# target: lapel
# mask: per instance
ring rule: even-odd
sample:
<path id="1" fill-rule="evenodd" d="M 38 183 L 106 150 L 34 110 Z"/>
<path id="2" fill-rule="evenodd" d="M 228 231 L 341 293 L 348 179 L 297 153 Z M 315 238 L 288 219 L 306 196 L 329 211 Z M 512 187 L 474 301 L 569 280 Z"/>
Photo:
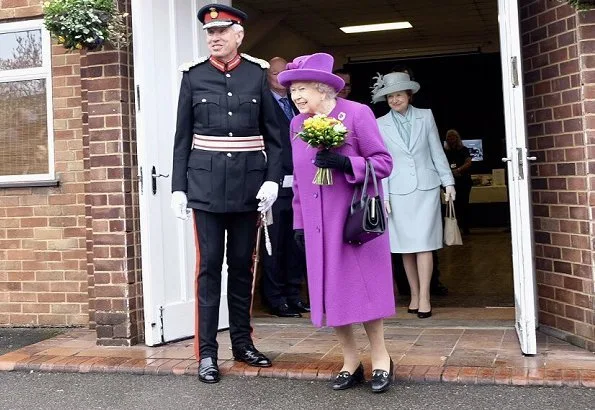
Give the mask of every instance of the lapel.
<path id="1" fill-rule="evenodd" d="M 409 148 L 412 150 L 419 138 L 421 134 L 423 119 L 422 111 L 412 106 L 409 107 L 413 110 L 412 113 L 413 122 L 411 132 Z"/>
<path id="2" fill-rule="evenodd" d="M 387 114 L 380 118 L 380 122 L 383 129 L 388 138 L 402 150 L 406 152 L 410 152 L 409 148 L 405 144 L 403 140 L 398 133 L 395 125 L 393 120 L 391 110 Z"/>

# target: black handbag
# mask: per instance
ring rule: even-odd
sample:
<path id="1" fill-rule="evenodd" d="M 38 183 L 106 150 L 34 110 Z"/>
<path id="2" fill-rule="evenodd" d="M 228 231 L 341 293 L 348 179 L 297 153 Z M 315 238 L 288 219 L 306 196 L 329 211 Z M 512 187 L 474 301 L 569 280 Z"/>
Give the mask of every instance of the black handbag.
<path id="1" fill-rule="evenodd" d="M 379 194 L 377 180 L 373 165 L 369 160 L 366 160 L 366 170 L 363 184 L 355 187 L 353 196 L 344 227 L 344 241 L 350 244 L 358 245 L 373 240 L 385 232 L 386 222 L 383 207 L 383 201 Z M 370 197 L 367 193 L 367 189 L 370 175 L 374 186 L 374 196 Z M 359 190 L 361 190 L 361 194 L 357 195 Z"/>

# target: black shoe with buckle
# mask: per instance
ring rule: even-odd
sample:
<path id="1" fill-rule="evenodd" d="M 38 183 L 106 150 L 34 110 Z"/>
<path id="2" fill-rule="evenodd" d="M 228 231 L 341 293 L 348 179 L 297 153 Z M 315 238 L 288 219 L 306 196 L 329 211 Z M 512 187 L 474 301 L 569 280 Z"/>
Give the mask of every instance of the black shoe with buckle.
<path id="1" fill-rule="evenodd" d="M 277 306 L 270 309 L 270 313 L 275 316 L 282 317 L 301 317 L 301 314 L 296 310 L 292 308 L 287 304 L 282 304 Z"/>
<path id="2" fill-rule="evenodd" d="M 343 390 L 348 389 L 352 387 L 365 381 L 363 364 L 361 362 L 353 374 L 347 371 L 341 371 L 336 377 L 334 381 L 332 386 L 333 390 Z"/>
<path id="3" fill-rule="evenodd" d="M 216 383 L 220 381 L 219 369 L 216 358 L 207 357 L 200 360 L 199 364 L 198 375 L 199 380 L 204 383 Z"/>
<path id="4" fill-rule="evenodd" d="M 299 301 L 289 303 L 289 307 L 293 310 L 300 313 L 307 313 L 311 311 L 311 310 L 310 306 L 306 303 L 300 300 L 297 300 Z"/>
<path id="5" fill-rule="evenodd" d="M 392 359 L 390 359 L 390 367 L 389 371 L 378 369 L 373 370 L 372 375 L 372 383 L 371 381 L 372 392 L 377 393 L 381 393 L 387 391 L 391 385 L 393 381 L 393 374 L 394 368 Z"/>
<path id="6" fill-rule="evenodd" d="M 271 367 L 272 365 L 271 361 L 263 354 L 256 349 L 253 345 L 245 345 L 240 348 L 232 350 L 234 358 L 237 361 L 244 362 L 251 366 L 258 367 Z"/>

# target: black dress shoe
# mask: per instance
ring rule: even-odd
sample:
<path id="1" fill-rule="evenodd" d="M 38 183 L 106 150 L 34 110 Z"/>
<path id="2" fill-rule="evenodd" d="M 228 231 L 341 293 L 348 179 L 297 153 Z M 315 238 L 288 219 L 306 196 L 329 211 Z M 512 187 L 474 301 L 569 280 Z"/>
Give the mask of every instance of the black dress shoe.
<path id="1" fill-rule="evenodd" d="M 424 312 L 418 311 L 417 315 L 419 319 L 420 318 L 428 318 L 432 316 L 432 312 L 431 310 L 427 312 Z"/>
<path id="2" fill-rule="evenodd" d="M 247 345 L 237 349 L 233 349 L 233 356 L 236 361 L 244 362 L 251 366 L 260 367 L 271 367 L 272 365 L 271 361 L 263 354 L 256 349 L 253 345 Z"/>
<path id="3" fill-rule="evenodd" d="M 411 314 L 416 314 L 418 313 L 418 309 L 410 309 L 408 308 L 407 312 Z"/>
<path id="4" fill-rule="evenodd" d="M 390 360 L 390 367 L 389 371 L 378 369 L 373 370 L 372 375 L 372 379 L 371 384 L 372 392 L 377 393 L 381 393 L 387 391 L 391 385 L 393 381 L 394 368 L 392 358 Z"/>
<path id="5" fill-rule="evenodd" d="M 216 383 L 220 381 L 220 377 L 219 370 L 217 363 L 217 359 L 209 357 L 200 360 L 199 365 L 198 373 L 198 377 L 201 382 L 208 383 Z"/>
<path id="6" fill-rule="evenodd" d="M 353 374 L 352 374 L 347 371 L 341 371 L 336 377 L 334 381 L 332 386 L 333 390 L 344 390 L 352 387 L 365 381 L 363 364 L 361 362 Z"/>
<path id="7" fill-rule="evenodd" d="M 296 301 L 298 302 L 293 303 L 289 303 L 290 308 L 297 312 L 303 313 L 307 313 L 311 311 L 311 309 L 309 305 L 304 302 L 300 300 Z"/>
<path id="8" fill-rule="evenodd" d="M 270 311 L 271 314 L 280 317 L 301 317 L 301 315 L 297 310 L 290 308 L 288 304 L 281 304 L 281 305 L 271 308 Z"/>

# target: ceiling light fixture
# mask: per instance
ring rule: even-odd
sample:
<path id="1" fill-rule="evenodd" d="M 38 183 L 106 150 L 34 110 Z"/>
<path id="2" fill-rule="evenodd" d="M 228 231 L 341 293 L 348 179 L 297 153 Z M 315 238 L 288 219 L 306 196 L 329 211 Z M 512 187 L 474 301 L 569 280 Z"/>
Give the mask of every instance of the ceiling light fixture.
<path id="1" fill-rule="evenodd" d="M 397 22 L 374 24 L 342 27 L 339 29 L 348 34 L 355 33 L 369 32 L 380 31 L 392 30 L 412 28 L 413 27 L 410 23 L 406 21 L 407 22 Z"/>

